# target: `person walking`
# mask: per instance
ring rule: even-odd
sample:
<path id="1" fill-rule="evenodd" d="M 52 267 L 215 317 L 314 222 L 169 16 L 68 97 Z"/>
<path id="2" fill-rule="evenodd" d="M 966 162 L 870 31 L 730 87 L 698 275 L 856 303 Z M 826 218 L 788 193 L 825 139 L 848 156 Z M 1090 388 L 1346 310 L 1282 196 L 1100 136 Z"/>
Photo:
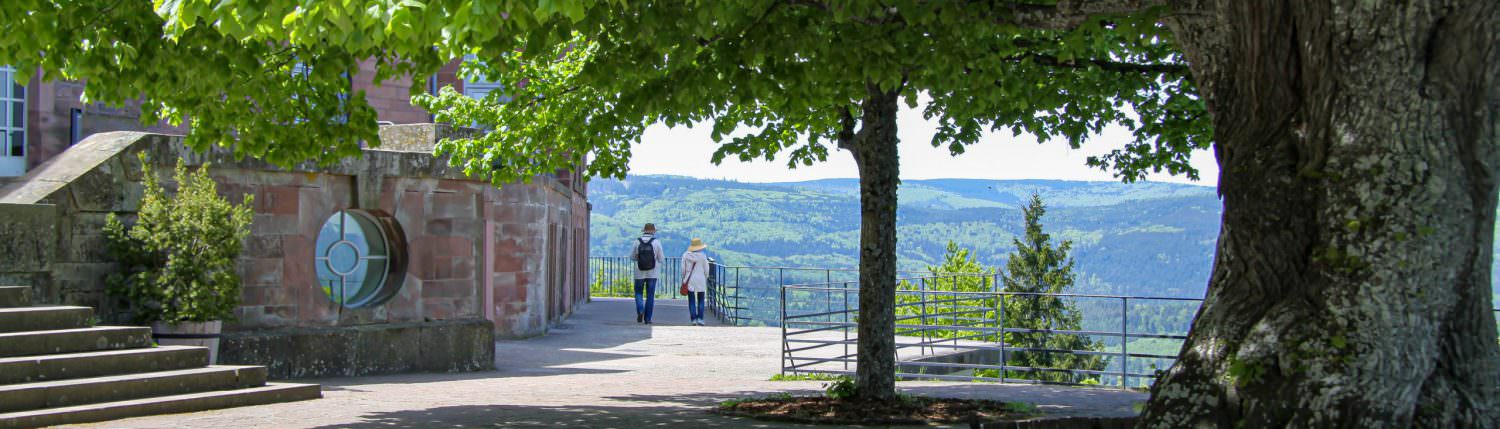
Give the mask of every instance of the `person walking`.
<path id="1" fill-rule="evenodd" d="M 631 252 L 636 262 L 636 269 L 634 279 L 634 294 L 637 316 L 637 323 L 651 324 L 654 305 L 654 297 L 661 267 L 665 262 L 665 258 L 661 243 L 654 237 L 657 231 L 653 223 L 646 223 L 643 228 L 641 237 L 633 243 Z"/>
<path id="2" fill-rule="evenodd" d="M 681 288 L 686 290 L 691 323 L 700 326 L 704 325 L 705 298 L 707 290 L 710 263 L 707 256 L 701 251 L 707 247 L 700 239 L 694 238 L 687 250 L 682 257 L 682 271 L 684 275 Z"/>

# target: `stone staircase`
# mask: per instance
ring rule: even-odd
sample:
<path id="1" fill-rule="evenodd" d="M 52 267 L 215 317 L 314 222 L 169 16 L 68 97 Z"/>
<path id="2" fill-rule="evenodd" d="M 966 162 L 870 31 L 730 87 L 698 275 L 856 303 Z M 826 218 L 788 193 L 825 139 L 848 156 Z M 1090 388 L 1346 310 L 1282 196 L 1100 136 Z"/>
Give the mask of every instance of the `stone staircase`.
<path id="1" fill-rule="evenodd" d="M 264 366 L 208 365 L 208 350 L 202 347 L 153 346 L 150 327 L 91 326 L 93 308 L 63 306 L 31 307 L 29 286 L 0 286 L 0 428 L 34 427 L 110 420 L 136 416 L 176 413 L 321 398 L 320 386 L 313 384 L 266 383 L 267 372 Z"/>

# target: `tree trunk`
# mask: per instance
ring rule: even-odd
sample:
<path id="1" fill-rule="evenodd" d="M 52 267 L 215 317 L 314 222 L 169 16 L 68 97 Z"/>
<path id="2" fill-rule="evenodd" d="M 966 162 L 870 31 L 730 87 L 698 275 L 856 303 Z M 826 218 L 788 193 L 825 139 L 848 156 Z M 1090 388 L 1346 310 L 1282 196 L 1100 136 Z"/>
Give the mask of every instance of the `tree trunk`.
<path id="1" fill-rule="evenodd" d="M 872 84 L 869 88 L 867 99 L 863 101 L 860 131 L 854 136 L 852 150 L 860 176 L 861 226 L 859 276 L 856 387 L 856 396 L 865 399 L 893 399 L 895 395 L 895 371 L 894 308 L 896 284 L 896 234 L 897 192 L 899 184 L 899 164 L 896 116 L 899 88 L 883 91 Z"/>
<path id="2" fill-rule="evenodd" d="M 1141 421 L 1141 427 L 1500 427 L 1500 354 L 1491 310 L 1490 269 L 1496 205 L 1497 139 L 1500 106 L 1500 2 L 1463 0 L 1368 2 L 1324 0 L 1217 1 L 1209 19 L 1171 21 L 1214 118 L 1224 218 L 1208 292 L 1177 363 L 1159 378 Z"/>

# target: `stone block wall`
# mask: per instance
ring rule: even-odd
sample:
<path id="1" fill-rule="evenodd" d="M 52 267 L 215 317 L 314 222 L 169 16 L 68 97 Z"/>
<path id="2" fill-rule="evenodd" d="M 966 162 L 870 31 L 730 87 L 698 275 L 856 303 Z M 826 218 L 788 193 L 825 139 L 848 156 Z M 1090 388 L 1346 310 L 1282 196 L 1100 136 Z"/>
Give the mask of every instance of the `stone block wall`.
<path id="1" fill-rule="evenodd" d="M 409 372 L 461 372 L 494 369 L 494 335 L 490 323 L 482 319 L 460 319 L 425 322 L 361 325 L 344 328 L 295 328 L 233 332 L 225 335 L 221 342 L 221 349 L 230 353 L 221 355 L 221 362 L 253 363 L 267 366 L 271 378 L 291 378 L 333 376 L 349 376 Z"/>
<path id="2" fill-rule="evenodd" d="M 46 204 L 12 204 L 0 203 L 0 255 L 5 255 L 0 260 L 0 285 L 30 285 L 51 283 L 48 265 L 56 251 L 59 230 L 56 205 Z"/>
<path id="3" fill-rule="evenodd" d="M 130 313 L 104 294 L 103 278 L 116 270 L 107 253 L 101 226 L 110 212 L 130 218 L 140 203 L 142 175 L 137 153 L 146 152 L 160 174 L 167 175 L 179 157 L 193 167 L 208 164 L 221 193 L 233 202 L 252 194 L 254 219 L 239 265 L 243 285 L 241 306 L 225 329 L 233 335 L 220 352 L 227 362 L 267 364 L 289 376 L 348 375 L 435 367 L 474 368 L 471 364 L 423 363 L 412 366 L 394 362 L 416 352 L 387 350 L 362 360 L 346 372 L 329 372 L 286 361 L 266 361 L 269 352 L 359 355 L 375 351 L 338 338 L 372 336 L 414 346 L 429 336 L 477 338 L 473 324 L 486 326 L 486 338 L 535 336 L 563 320 L 587 297 L 583 274 L 586 266 L 587 202 L 580 183 L 566 183 L 549 174 L 529 183 L 498 187 L 466 177 L 430 152 L 434 142 L 455 131 L 429 124 L 383 127 L 381 149 L 366 150 L 362 157 L 326 167 L 307 165 L 283 170 L 254 160 L 236 160 L 224 153 L 197 154 L 184 149 L 179 137 L 140 133 L 103 133 L 91 137 L 0 189 L 0 243 L 27 237 L 37 256 L 0 264 L 0 280 L 15 279 L 35 285 L 40 302 L 94 306 L 106 322 L 126 322 Z M 327 297 L 316 281 L 314 245 L 321 226 L 331 216 L 346 208 L 387 215 L 398 224 L 405 239 L 407 262 L 400 290 L 382 305 L 350 309 Z M 494 355 L 491 350 L 433 350 L 431 355 L 471 360 Z M 52 230 L 29 225 L 51 220 Z M 459 348 L 477 341 L 445 342 Z M 329 342 L 306 340 L 325 337 Z"/>

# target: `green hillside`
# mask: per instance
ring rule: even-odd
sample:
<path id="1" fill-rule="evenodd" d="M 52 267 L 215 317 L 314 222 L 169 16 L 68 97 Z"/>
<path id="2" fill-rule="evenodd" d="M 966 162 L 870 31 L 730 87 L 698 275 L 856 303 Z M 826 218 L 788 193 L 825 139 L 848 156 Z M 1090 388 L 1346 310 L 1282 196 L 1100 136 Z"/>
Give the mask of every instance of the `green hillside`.
<path id="1" fill-rule="evenodd" d="M 974 250 L 983 263 L 1001 267 L 1021 224 L 1019 206 L 1033 190 L 1042 193 L 1049 207 L 1044 226 L 1055 235 L 1074 241 L 1080 292 L 1200 298 L 1206 286 L 1222 208 L 1213 188 L 1181 184 L 1010 180 L 943 179 L 904 181 L 900 193 L 898 253 L 902 270 L 920 270 L 940 259 L 948 239 Z M 626 181 L 596 180 L 590 183 L 592 256 L 624 255 L 644 222 L 657 222 L 669 256 L 680 254 L 691 237 L 705 238 L 715 256 L 733 265 L 855 268 L 859 221 L 856 179 L 764 184 L 665 176 L 633 176 Z M 1500 287 L 1500 265 L 1491 272 Z"/>
<path id="2" fill-rule="evenodd" d="M 939 260 L 949 239 L 974 250 L 983 263 L 999 267 L 1012 249 L 1012 238 L 1021 226 L 1019 204 L 1033 191 L 1041 192 L 1050 207 L 1044 224 L 1055 235 L 1074 241 L 1081 292 L 1200 298 L 1206 284 L 1218 227 L 1220 205 L 1212 188 L 1179 184 L 1050 181 L 1044 180 L 1001 181 L 948 179 L 903 182 L 898 215 L 898 253 L 902 270 L 920 270 Z M 855 267 L 859 224 L 857 182 L 851 179 L 769 184 L 745 183 L 666 176 L 634 176 L 625 181 L 599 180 L 590 183 L 592 255 L 624 255 L 643 222 L 656 222 L 668 255 L 680 254 L 691 237 L 702 238 L 711 245 L 716 257 L 732 265 L 822 267 Z"/>

